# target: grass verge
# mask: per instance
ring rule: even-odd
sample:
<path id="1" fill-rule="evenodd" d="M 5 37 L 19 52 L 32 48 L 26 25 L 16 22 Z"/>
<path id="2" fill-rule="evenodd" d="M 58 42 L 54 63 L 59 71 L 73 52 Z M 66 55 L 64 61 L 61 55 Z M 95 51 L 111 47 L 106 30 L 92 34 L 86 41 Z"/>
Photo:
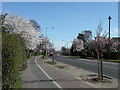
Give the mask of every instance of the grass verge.
<path id="1" fill-rule="evenodd" d="M 51 65 L 55 65 L 56 63 L 55 62 L 47 61 L 45 62 Z"/>
<path id="2" fill-rule="evenodd" d="M 106 59 L 102 59 L 105 61 L 115 62 L 120 63 L 120 60 L 116 60 Z"/>
<path id="3" fill-rule="evenodd" d="M 21 78 L 19 77 L 17 81 L 15 86 L 13 87 L 16 88 L 22 88 Z"/>

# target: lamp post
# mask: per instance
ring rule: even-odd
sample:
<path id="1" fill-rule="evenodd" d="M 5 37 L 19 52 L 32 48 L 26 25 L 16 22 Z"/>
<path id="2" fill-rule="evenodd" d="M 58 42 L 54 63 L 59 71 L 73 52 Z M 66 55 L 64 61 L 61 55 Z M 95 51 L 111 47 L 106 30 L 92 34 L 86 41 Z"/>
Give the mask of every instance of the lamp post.
<path id="1" fill-rule="evenodd" d="M 110 57 L 110 24 L 111 16 L 108 17 L 109 23 L 109 59 Z"/>
<path id="2" fill-rule="evenodd" d="M 56 27 L 46 27 L 46 33 L 45 31 L 46 37 L 46 42 L 45 47 L 46 51 L 45 49 L 45 54 L 47 57 L 47 30 L 50 29 L 54 29 Z"/>

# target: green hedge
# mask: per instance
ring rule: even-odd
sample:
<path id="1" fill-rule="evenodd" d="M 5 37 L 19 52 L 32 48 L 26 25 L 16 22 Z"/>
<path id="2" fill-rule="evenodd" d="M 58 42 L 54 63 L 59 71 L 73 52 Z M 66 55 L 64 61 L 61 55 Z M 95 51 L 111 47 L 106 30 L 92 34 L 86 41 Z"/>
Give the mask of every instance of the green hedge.
<path id="1" fill-rule="evenodd" d="M 118 52 L 111 52 L 110 54 L 110 58 L 109 57 L 109 52 L 104 52 L 103 54 L 103 58 L 106 59 L 110 59 L 116 60 L 120 60 L 120 53 Z"/>
<path id="2" fill-rule="evenodd" d="M 18 36 L 20 35 L 11 34 L 7 31 L 5 31 L 5 28 L 3 28 L 2 33 L 2 88 L 5 89 L 11 88 L 15 88 L 16 84 L 17 82 L 18 84 L 18 80 L 20 80 L 19 72 L 23 69 L 25 69 L 27 65 L 26 60 L 27 60 L 26 55 L 26 53 L 24 45 L 22 39 Z M 20 88 L 19 86 L 18 88 Z"/>

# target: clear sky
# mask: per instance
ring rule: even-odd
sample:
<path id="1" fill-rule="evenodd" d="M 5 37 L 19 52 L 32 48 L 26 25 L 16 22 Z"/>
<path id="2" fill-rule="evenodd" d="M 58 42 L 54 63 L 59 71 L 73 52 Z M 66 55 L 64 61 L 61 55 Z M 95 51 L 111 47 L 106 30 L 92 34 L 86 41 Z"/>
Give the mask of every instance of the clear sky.
<path id="1" fill-rule="evenodd" d="M 62 47 L 60 46 L 65 46 L 67 41 L 68 41 L 68 47 L 72 46 L 71 45 L 71 41 L 73 41 L 73 39 L 77 37 L 78 33 L 79 33 L 84 30 L 91 30 L 92 32 L 93 37 L 95 37 L 97 28 L 97 24 L 98 25 L 100 21 L 102 21 L 103 27 L 103 31 L 108 31 L 108 16 L 110 16 L 112 17 L 111 22 L 111 36 L 113 37 L 118 36 L 118 31 L 117 33 L 118 27 L 118 3 L 116 2 L 102 2 L 104 3 L 96 2 L 55 2 L 34 2 L 36 3 L 30 2 L 3 2 L 2 6 L 3 12 L 6 10 L 12 13 L 14 13 L 20 16 L 22 16 L 28 19 L 33 19 L 37 21 L 41 27 L 43 35 L 44 33 L 45 35 L 45 28 L 48 27 L 55 27 L 55 29 L 48 29 L 48 34 L 47 34 L 51 41 L 55 43 L 54 44 L 57 50 L 58 50 Z M 65 41 L 62 41 L 63 40 Z"/>

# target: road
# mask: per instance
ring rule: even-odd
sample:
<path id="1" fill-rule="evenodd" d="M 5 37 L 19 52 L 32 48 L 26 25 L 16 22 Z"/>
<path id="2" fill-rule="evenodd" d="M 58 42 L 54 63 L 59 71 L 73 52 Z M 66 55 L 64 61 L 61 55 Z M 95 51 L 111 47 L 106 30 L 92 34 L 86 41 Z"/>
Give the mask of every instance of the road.
<path id="1" fill-rule="evenodd" d="M 57 55 L 54 56 L 54 57 L 56 61 L 62 62 L 63 63 L 68 64 L 72 66 L 74 66 L 78 68 L 80 68 L 91 71 L 97 73 L 97 64 L 96 60 L 90 60 L 84 59 L 80 59 L 68 57 Z M 103 62 L 103 74 L 106 76 L 108 76 L 118 79 L 118 64 L 117 63 L 107 62 Z"/>

